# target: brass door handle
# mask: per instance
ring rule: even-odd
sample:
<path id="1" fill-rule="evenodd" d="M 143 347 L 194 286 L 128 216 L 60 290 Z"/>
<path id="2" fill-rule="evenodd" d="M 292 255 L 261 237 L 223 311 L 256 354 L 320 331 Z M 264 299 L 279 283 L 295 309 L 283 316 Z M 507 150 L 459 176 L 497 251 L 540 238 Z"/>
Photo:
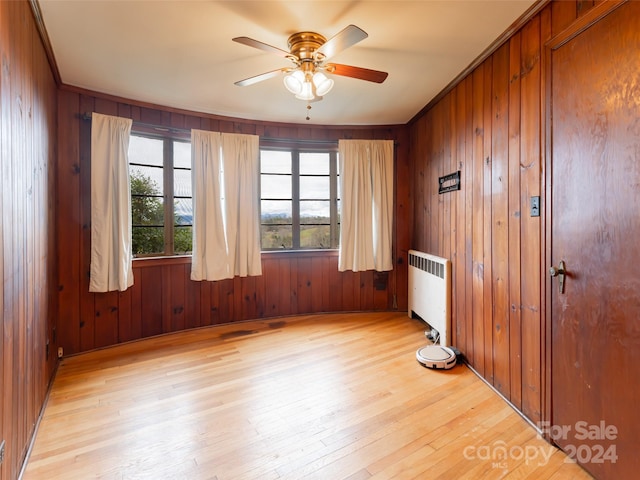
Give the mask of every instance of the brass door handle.
<path id="1" fill-rule="evenodd" d="M 565 264 L 562 259 L 557 267 L 553 266 L 549 269 L 549 273 L 551 277 L 558 277 L 559 289 L 559 293 L 564 294 L 564 284 L 566 273 Z"/>

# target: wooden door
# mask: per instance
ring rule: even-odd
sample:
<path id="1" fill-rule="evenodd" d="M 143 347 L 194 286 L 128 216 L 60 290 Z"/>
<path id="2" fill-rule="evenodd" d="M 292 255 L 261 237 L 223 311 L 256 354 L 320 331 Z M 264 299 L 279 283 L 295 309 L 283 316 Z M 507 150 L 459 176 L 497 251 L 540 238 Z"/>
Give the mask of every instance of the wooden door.
<path id="1" fill-rule="evenodd" d="M 551 260 L 556 267 L 564 259 L 567 271 L 564 293 L 560 293 L 558 278 L 551 279 L 551 425 L 546 428 L 554 441 L 599 479 L 640 479 L 640 54 L 640 2 L 629 2 L 606 13 L 602 7 L 599 19 L 571 37 L 567 37 L 550 50 L 551 91 L 549 109 L 551 116 L 550 144 L 551 216 Z"/>

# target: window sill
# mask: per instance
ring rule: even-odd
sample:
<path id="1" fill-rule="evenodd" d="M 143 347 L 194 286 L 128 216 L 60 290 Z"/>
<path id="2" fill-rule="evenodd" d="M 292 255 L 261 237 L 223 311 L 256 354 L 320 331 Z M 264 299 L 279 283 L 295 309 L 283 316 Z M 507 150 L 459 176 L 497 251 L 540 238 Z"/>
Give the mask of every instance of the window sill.
<path id="1" fill-rule="evenodd" d="M 181 255 L 177 256 L 166 256 L 144 257 L 133 258 L 133 268 L 139 268 L 172 265 L 178 265 L 191 264 L 192 255 Z M 313 250 L 276 250 L 262 251 L 260 254 L 266 258 L 271 257 L 295 257 L 299 258 L 322 257 L 338 257 L 338 249 L 319 249 Z"/>
<path id="2" fill-rule="evenodd" d="M 299 249 L 301 250 L 270 250 L 260 252 L 264 256 L 274 256 L 297 257 L 302 257 L 300 258 L 309 257 L 338 257 L 338 249 L 311 249 L 305 250 Z"/>
<path id="3" fill-rule="evenodd" d="M 139 257 L 133 259 L 133 268 L 160 266 L 168 265 L 191 264 L 191 255 L 178 255 L 176 256 L 161 256 Z"/>

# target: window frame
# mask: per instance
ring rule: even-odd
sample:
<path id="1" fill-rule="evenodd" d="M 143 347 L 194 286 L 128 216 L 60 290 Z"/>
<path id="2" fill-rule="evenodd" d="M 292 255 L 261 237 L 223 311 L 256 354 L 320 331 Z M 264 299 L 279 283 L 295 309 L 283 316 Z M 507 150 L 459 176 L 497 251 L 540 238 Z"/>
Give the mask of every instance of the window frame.
<path id="1" fill-rule="evenodd" d="M 182 257 L 191 257 L 192 251 L 175 253 L 175 233 L 174 216 L 175 206 L 174 171 L 175 167 L 173 142 L 191 143 L 191 135 L 163 128 L 149 128 L 142 126 L 137 126 L 134 122 L 130 135 L 155 140 L 163 141 L 162 155 L 163 183 L 162 189 L 163 211 L 163 232 L 164 240 L 163 245 L 164 251 L 144 254 L 134 254 L 133 260 L 155 258 Z M 143 165 L 133 162 L 128 158 L 128 165 Z M 132 232 L 136 226 L 132 225 Z M 182 170 L 186 168 L 177 167 Z M 132 198 L 132 192 L 129 197 Z"/>
<path id="2" fill-rule="evenodd" d="M 262 227 L 267 224 L 262 223 L 262 200 L 276 200 L 263 198 L 260 190 L 260 228 L 261 252 L 270 252 L 335 251 L 339 248 L 339 239 L 338 182 L 339 178 L 338 165 L 338 142 L 279 141 L 267 140 L 261 138 L 259 147 L 260 153 L 260 160 L 262 160 L 262 151 L 268 150 L 273 151 L 282 151 L 291 153 L 292 213 L 291 227 L 292 231 L 292 246 L 285 248 L 265 248 L 262 244 Z M 328 175 L 316 174 L 300 174 L 300 153 L 329 153 L 329 216 L 330 246 L 326 248 L 312 248 L 300 246 L 300 239 L 301 227 L 314 224 L 305 224 L 300 222 L 300 177 L 315 176 L 324 177 Z M 260 163 L 260 178 L 262 178 L 262 163 Z M 284 176 L 290 174 L 280 174 Z"/>

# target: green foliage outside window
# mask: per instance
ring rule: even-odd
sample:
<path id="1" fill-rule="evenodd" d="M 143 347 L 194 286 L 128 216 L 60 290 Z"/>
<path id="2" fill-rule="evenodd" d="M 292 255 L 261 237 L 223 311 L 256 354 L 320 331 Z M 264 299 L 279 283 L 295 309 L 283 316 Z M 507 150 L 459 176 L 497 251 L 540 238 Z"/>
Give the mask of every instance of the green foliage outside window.
<path id="1" fill-rule="evenodd" d="M 192 226 L 183 226 L 177 227 L 177 225 L 174 229 L 174 254 L 186 254 L 192 251 Z"/>
<path id="2" fill-rule="evenodd" d="M 134 255 L 164 254 L 164 206 L 160 190 L 155 182 L 149 177 L 139 172 L 132 172 L 130 178 L 132 199 L 132 238 Z M 192 226 L 182 226 L 174 228 L 174 253 L 190 253 L 192 246 Z M 178 218 L 174 214 L 174 224 L 178 223 Z"/>

